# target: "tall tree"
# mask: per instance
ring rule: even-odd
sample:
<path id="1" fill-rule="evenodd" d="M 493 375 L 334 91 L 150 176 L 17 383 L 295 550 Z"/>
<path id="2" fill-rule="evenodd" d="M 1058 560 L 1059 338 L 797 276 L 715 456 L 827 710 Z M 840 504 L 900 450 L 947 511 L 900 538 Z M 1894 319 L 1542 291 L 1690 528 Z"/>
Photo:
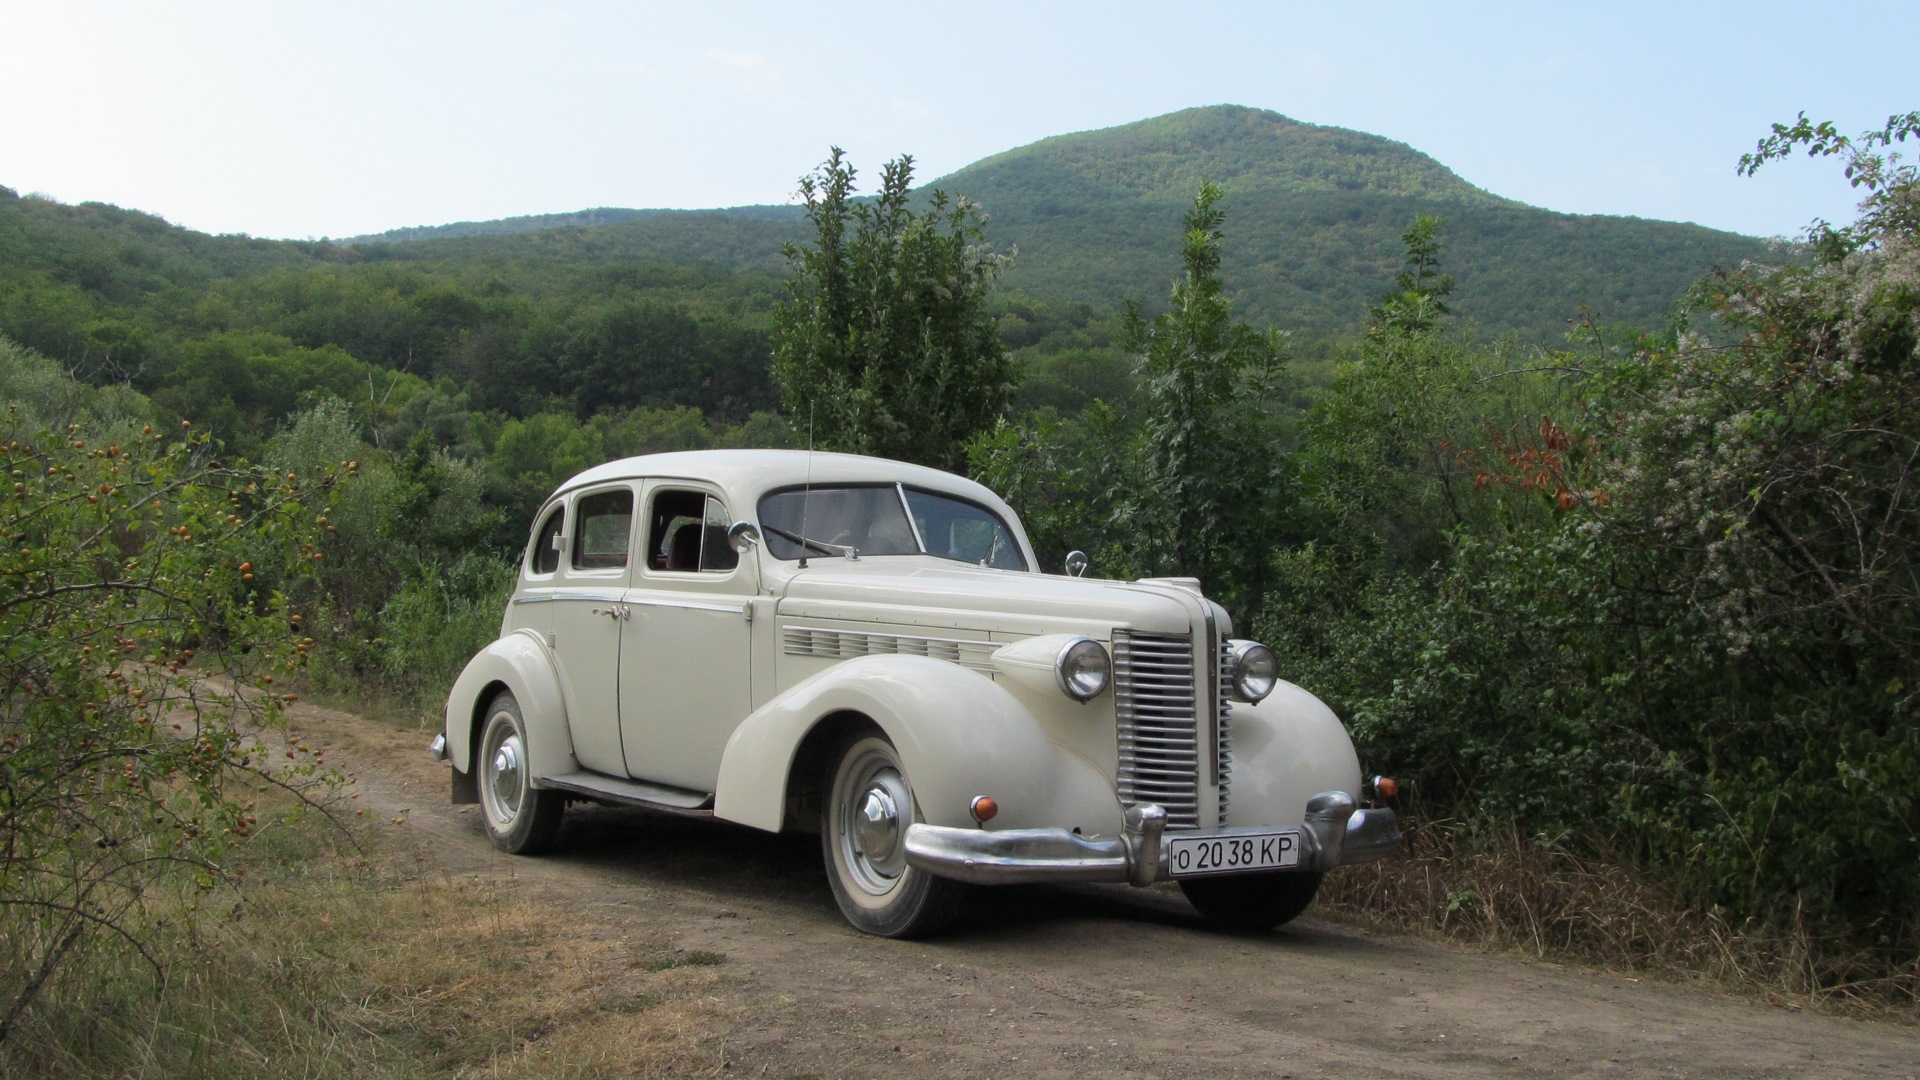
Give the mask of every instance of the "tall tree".
<path id="1" fill-rule="evenodd" d="M 1454 289 L 1454 278 L 1439 271 L 1441 244 L 1439 234 L 1446 221 L 1433 215 L 1417 214 L 1401 239 L 1407 253 L 1403 269 L 1396 275 L 1394 285 L 1375 306 L 1369 308 L 1370 330 L 1376 337 L 1382 333 L 1418 334 L 1436 330 L 1442 317 L 1453 314 L 1445 299 Z"/>
<path id="2" fill-rule="evenodd" d="M 1182 276 L 1172 286 L 1170 310 L 1149 321 L 1140 318 L 1137 305 L 1130 305 L 1126 322 L 1128 344 L 1139 357 L 1145 400 L 1140 429 L 1140 480 L 1118 513 L 1136 542 L 1143 571 L 1198 576 L 1209 591 L 1244 612 L 1258 604 L 1264 561 L 1257 554 L 1268 547 L 1279 487 L 1273 432 L 1266 421 L 1263 398 L 1284 359 L 1285 335 L 1272 328 L 1263 333 L 1234 318 L 1219 275 L 1224 193 L 1213 183 L 1203 183 L 1185 218 Z"/>
<path id="3" fill-rule="evenodd" d="M 1420 213 L 1401 236 L 1406 252 L 1402 269 L 1369 312 L 1366 332 L 1304 421 L 1304 463 L 1312 481 L 1307 486 L 1328 541 L 1364 563 L 1400 570 L 1425 568 L 1443 555 L 1446 530 L 1464 524 L 1460 485 L 1472 480 L 1460 458 L 1461 449 L 1481 443 L 1487 424 L 1511 419 L 1493 404 L 1514 396 L 1511 380 L 1494 387 L 1483 384 L 1482 351 L 1443 327 L 1453 280 L 1440 269 L 1442 219 Z"/>
<path id="4" fill-rule="evenodd" d="M 854 199 L 856 172 L 836 146 L 826 162 L 799 182 L 816 238 L 812 248 L 788 244 L 784 252 L 792 269 L 786 296 L 775 311 L 772 376 L 796 425 L 823 448 L 878 455 L 948 468 L 964 463 L 966 440 L 991 426 L 1012 400 L 1016 374 L 986 307 L 988 292 L 1008 258 L 993 254 L 984 243 L 984 217 L 972 202 L 934 190 L 923 213 L 911 207 L 912 158 L 904 155 L 884 167 L 880 194 L 869 200 Z"/>

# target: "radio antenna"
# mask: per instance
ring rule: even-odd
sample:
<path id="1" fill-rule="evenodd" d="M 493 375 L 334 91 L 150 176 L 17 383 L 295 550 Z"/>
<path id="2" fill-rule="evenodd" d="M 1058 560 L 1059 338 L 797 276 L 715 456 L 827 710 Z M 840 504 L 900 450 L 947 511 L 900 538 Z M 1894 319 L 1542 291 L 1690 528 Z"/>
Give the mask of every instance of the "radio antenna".
<path id="1" fill-rule="evenodd" d="M 813 463 L 814 443 L 814 399 L 809 397 L 809 411 L 807 447 L 807 459 L 799 533 L 802 538 L 808 536 L 806 521 L 811 489 L 811 468 Z M 802 542 L 798 567 L 803 570 L 809 568 L 805 542 Z"/>

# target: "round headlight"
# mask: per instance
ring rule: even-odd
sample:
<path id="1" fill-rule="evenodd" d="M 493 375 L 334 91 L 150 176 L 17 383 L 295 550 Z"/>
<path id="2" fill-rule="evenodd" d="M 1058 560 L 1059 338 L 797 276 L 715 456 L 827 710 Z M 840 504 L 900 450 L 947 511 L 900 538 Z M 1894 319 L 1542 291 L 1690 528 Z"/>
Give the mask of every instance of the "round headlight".
<path id="1" fill-rule="evenodd" d="M 1084 702 L 1098 695 L 1106 688 L 1110 674 L 1110 664 L 1107 652 L 1097 641 L 1083 637 L 1075 639 L 1062 648 L 1056 659 L 1056 680 L 1061 690 L 1076 700 Z"/>
<path id="2" fill-rule="evenodd" d="M 1276 658 L 1267 646 L 1252 641 L 1234 640 L 1229 643 L 1232 668 L 1232 691 L 1234 699 L 1248 703 L 1257 703 L 1272 693 L 1278 681 L 1278 667 Z"/>

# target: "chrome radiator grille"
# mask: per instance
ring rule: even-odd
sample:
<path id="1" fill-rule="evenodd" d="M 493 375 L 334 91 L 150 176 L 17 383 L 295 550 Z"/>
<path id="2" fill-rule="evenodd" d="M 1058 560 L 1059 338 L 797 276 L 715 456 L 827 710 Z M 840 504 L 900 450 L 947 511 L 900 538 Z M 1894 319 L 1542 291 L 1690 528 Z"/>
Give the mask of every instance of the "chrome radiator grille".
<path id="1" fill-rule="evenodd" d="M 1202 745 L 1197 727 L 1196 673 L 1191 639 L 1184 635 L 1161 635 L 1116 631 L 1113 640 L 1114 682 L 1119 764 L 1118 789 L 1122 803 L 1152 802 L 1166 809 L 1168 829 L 1199 828 L 1199 779 L 1202 766 Z"/>

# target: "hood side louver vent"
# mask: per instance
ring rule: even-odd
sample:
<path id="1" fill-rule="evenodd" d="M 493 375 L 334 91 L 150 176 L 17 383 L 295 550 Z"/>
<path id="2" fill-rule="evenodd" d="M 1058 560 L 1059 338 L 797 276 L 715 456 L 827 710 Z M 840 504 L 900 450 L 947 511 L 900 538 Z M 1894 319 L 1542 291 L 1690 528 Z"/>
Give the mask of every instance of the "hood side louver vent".
<path id="1" fill-rule="evenodd" d="M 843 659 L 874 655 L 914 655 L 949 661 L 971 669 L 989 673 L 994 672 L 991 657 L 1001 644 L 989 641 L 927 637 L 795 626 L 788 626 L 783 629 L 783 651 L 788 655 Z"/>

